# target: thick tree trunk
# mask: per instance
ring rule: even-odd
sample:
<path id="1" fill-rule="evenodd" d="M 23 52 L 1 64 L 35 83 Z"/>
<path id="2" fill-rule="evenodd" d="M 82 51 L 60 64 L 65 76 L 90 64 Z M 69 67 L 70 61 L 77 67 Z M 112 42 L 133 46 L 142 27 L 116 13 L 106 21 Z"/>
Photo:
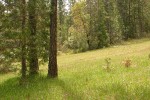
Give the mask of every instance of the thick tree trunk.
<path id="1" fill-rule="evenodd" d="M 29 60 L 30 74 L 37 74 L 39 69 L 38 64 L 37 50 L 36 43 L 36 23 L 37 25 L 36 18 L 36 0 L 29 0 L 29 28 L 30 32 L 29 45 Z"/>
<path id="2" fill-rule="evenodd" d="M 51 6 L 50 21 L 50 43 L 49 54 L 49 58 L 48 73 L 48 77 L 54 78 L 58 76 L 57 60 L 57 0 L 51 0 Z"/>
<path id="3" fill-rule="evenodd" d="M 26 38 L 25 31 L 26 17 L 26 1 L 24 0 L 22 0 L 22 30 L 21 41 L 22 45 L 21 49 L 22 47 L 21 54 L 22 62 L 21 60 L 22 70 L 22 78 L 25 78 L 26 76 L 26 69 L 27 71 L 26 62 Z"/>

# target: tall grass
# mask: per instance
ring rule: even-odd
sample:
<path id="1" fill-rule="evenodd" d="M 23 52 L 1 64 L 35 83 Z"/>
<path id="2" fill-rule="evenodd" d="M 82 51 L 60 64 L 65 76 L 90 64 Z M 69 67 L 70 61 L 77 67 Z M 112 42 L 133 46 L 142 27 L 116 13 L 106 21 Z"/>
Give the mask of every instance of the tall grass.
<path id="1" fill-rule="evenodd" d="M 36 77 L 29 77 L 26 81 L 26 85 L 19 85 L 19 76 L 17 73 L 1 74 L 0 77 L 0 100 L 150 100 L 150 59 L 147 58 L 150 53 L 150 41 L 146 41 L 131 44 L 129 45 L 120 45 L 105 49 L 88 52 L 78 54 L 64 55 L 58 57 L 59 75 L 58 79 L 46 79 L 47 71 L 47 65 L 42 66 L 40 70 L 41 70 L 40 75 Z M 111 71 L 107 72 L 104 66 L 106 66 L 105 60 L 107 57 L 111 58 L 111 63 L 110 67 Z M 122 62 L 127 58 L 131 59 L 131 67 L 126 68 Z"/>

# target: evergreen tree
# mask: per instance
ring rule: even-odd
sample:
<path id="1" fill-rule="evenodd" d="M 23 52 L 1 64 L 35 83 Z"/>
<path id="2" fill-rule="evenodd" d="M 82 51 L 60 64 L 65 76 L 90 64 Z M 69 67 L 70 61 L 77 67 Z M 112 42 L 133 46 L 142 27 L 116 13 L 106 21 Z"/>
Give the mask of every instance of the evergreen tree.
<path id="1" fill-rule="evenodd" d="M 50 77 L 54 78 L 58 76 L 57 61 L 57 0 L 51 0 L 51 5 L 50 20 L 50 41 L 49 54 L 49 58 L 48 73 L 48 77 Z"/>
<path id="2" fill-rule="evenodd" d="M 22 76 L 23 78 L 26 77 L 26 69 L 27 71 L 26 58 L 27 54 L 26 53 L 26 29 L 25 31 L 26 27 L 25 29 L 26 25 L 26 1 L 24 0 L 22 0 L 22 6 L 21 4 L 22 8 L 22 29 L 21 42 L 21 54 L 22 62 L 21 60 L 22 72 Z"/>
<path id="3" fill-rule="evenodd" d="M 29 19 L 28 17 L 29 21 L 29 33 L 30 31 L 29 40 L 29 60 L 30 74 L 37 74 L 39 69 L 38 60 L 38 58 L 37 51 L 38 53 L 37 48 L 37 15 L 36 17 L 37 13 L 36 8 L 37 4 L 37 0 L 29 0 L 28 5 L 29 15 Z"/>

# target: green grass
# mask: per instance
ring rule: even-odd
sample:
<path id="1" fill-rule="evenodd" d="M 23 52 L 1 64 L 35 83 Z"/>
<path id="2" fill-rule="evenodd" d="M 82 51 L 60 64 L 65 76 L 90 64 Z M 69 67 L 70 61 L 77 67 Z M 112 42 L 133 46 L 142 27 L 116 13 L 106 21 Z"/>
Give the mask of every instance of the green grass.
<path id="1" fill-rule="evenodd" d="M 147 57 L 150 53 L 150 41 L 145 39 L 142 43 L 141 40 L 134 41 L 136 40 L 125 43 L 124 45 L 119 45 L 108 48 L 83 53 L 58 56 L 59 75 L 58 79 L 46 79 L 47 71 L 47 64 L 41 66 L 40 71 L 41 69 L 39 77 L 29 78 L 26 82 L 26 86 L 19 85 L 19 73 L 0 74 L 0 100 L 150 100 L 150 59 Z M 111 58 L 111 71 L 107 72 L 104 67 L 106 58 Z M 132 63 L 131 68 L 125 68 L 122 62 L 127 58 L 131 59 Z"/>

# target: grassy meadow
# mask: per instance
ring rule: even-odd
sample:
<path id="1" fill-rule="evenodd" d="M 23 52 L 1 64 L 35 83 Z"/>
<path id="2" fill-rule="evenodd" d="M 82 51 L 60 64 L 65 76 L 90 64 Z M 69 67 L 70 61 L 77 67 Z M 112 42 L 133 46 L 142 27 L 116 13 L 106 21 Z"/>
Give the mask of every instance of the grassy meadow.
<path id="1" fill-rule="evenodd" d="M 46 77 L 47 73 L 47 64 L 40 67 L 40 73 L 38 77 L 33 77 L 26 80 L 26 85 L 19 85 L 20 74 L 16 73 L 0 74 L 0 100 L 150 100 L 150 59 L 148 56 L 150 53 L 150 39 L 145 39 L 143 40 L 136 40 L 128 42 L 123 43 L 122 45 L 118 45 L 107 48 L 87 52 L 83 53 L 73 54 L 66 54 L 58 56 L 59 75 L 58 79 L 49 79 Z M 110 57 L 110 71 L 105 70 L 106 64 L 105 59 Z M 127 69 L 124 64 L 127 58 L 131 60 L 131 66 Z"/>

